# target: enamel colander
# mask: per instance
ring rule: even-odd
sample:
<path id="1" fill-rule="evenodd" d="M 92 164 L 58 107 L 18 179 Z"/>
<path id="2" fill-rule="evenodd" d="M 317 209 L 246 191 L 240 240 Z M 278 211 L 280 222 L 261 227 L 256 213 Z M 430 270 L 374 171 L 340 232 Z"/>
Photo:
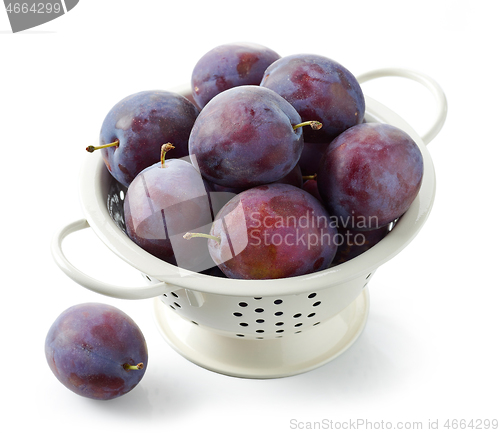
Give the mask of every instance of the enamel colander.
<path id="1" fill-rule="evenodd" d="M 412 79 L 422 84 L 432 92 L 437 103 L 437 113 L 431 128 L 420 137 L 401 117 L 366 95 L 366 121 L 391 124 L 404 130 L 414 139 L 422 152 L 424 163 L 424 175 L 420 191 L 411 206 L 385 238 L 364 253 L 344 263 L 313 274 L 274 280 L 235 280 L 182 270 L 151 255 L 132 242 L 112 217 L 110 202 L 121 195 L 116 193 L 110 198 L 110 189 L 116 187 L 101 158 L 87 154 L 81 171 L 80 194 L 84 217 L 61 228 L 53 237 L 52 252 L 56 263 L 68 276 L 81 285 L 103 295 L 126 299 L 153 298 L 153 310 L 158 329 L 173 348 L 189 360 L 209 370 L 237 377 L 256 378 L 271 378 L 288 376 L 305 372 L 325 364 L 349 348 L 363 330 L 368 317 L 369 305 L 368 285 L 377 269 L 407 246 L 423 226 L 431 210 L 435 194 L 435 174 L 432 160 L 426 146 L 439 132 L 445 121 L 447 109 L 446 99 L 439 85 L 426 75 L 412 71 L 399 69 L 380 69 L 357 77 L 360 83 L 379 77 L 396 76 Z M 62 248 L 63 239 L 74 232 L 89 227 L 117 255 L 144 276 L 146 280 L 143 287 L 123 287 L 95 279 L 81 271 L 67 259 Z"/>

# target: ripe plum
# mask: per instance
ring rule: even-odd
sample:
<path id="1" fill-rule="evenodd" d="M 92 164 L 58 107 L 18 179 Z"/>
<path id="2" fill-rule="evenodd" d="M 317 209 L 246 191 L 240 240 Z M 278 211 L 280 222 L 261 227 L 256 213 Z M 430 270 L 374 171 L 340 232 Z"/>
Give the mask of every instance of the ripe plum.
<path id="1" fill-rule="evenodd" d="M 100 133 L 100 146 L 95 147 L 89 146 L 87 150 L 92 151 L 108 144 L 116 144 L 101 149 L 102 156 L 107 167 L 112 176 L 127 188 L 138 173 L 158 161 L 161 147 L 164 143 L 170 142 L 175 145 L 175 149 L 170 153 L 169 158 L 180 158 L 188 155 L 188 141 L 190 132 L 199 111 L 193 104 L 184 97 L 174 92 L 162 91 L 143 91 L 124 98 L 111 109 L 104 120 Z"/>
<path id="2" fill-rule="evenodd" d="M 148 361 L 147 345 L 143 335 L 136 323 L 125 313 L 113 306 L 99 303 L 86 303 L 73 306 L 64 311 L 54 322 L 48 332 L 45 342 L 45 352 L 47 361 L 52 371 L 59 381 L 69 389 L 79 395 L 97 400 L 109 400 L 128 393 L 141 381 L 145 373 Z"/>
<path id="3" fill-rule="evenodd" d="M 310 54 L 297 54 L 280 58 L 268 67 L 265 73 L 260 85 L 275 91 L 287 100 L 298 112 L 302 119 L 315 119 L 323 124 L 322 130 L 313 130 L 309 129 L 304 131 L 304 138 L 305 142 L 323 143 L 332 141 L 339 134 L 350 127 L 362 122 L 365 110 L 365 100 L 360 86 L 353 74 L 340 64 L 326 57 Z"/>
<path id="4" fill-rule="evenodd" d="M 197 105 L 202 108 L 216 95 L 230 88 L 243 85 L 259 85 L 265 71 L 268 66 L 280 57 L 276 52 L 262 45 L 247 43 L 233 43 L 219 46 L 211 50 L 201 57 L 193 69 L 191 81 L 193 98 Z"/>
<path id="5" fill-rule="evenodd" d="M 205 242 L 186 243 L 181 236 L 187 231 L 209 229 L 212 222 L 212 210 L 205 183 L 196 168 L 188 162 L 182 159 L 167 159 L 163 160 L 140 172 L 130 185 L 126 194 L 124 204 L 124 217 L 127 234 L 135 243 L 154 256 L 182 268 L 196 271 L 213 267 Z"/>
<path id="6" fill-rule="evenodd" d="M 327 148 L 317 176 L 318 188 L 326 208 L 337 220 L 340 226 L 362 230 L 369 230 L 387 225 L 406 212 L 418 193 L 423 178 L 423 157 L 417 145 L 407 133 L 391 125 L 378 123 L 363 123 L 349 129 L 337 137 Z"/>
<path id="7" fill-rule="evenodd" d="M 271 183 L 287 175 L 297 165 L 303 146 L 302 127 L 296 127 L 303 123 L 295 109 L 283 98 L 271 90 L 257 86 L 239 86 L 220 93 L 207 104 L 196 120 L 189 139 L 189 151 L 192 159 L 196 158 L 201 173 L 208 180 L 219 185 L 235 188 L 248 188 L 261 184 Z"/>
<path id="8" fill-rule="evenodd" d="M 323 270 L 330 265 L 337 249 L 335 242 L 336 227 L 330 222 L 328 214 L 321 204 L 310 194 L 294 186 L 285 184 L 271 184 L 258 186 L 247 190 L 234 197 L 219 212 L 212 227 L 208 241 L 209 250 L 215 262 L 227 277 L 241 279 L 270 279 L 296 276 Z M 196 235 L 189 233 L 184 237 L 189 238 Z"/>

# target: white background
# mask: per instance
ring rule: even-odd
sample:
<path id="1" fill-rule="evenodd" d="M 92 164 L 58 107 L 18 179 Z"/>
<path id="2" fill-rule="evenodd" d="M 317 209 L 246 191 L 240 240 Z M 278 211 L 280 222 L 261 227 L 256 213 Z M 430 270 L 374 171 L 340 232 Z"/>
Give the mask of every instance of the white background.
<path id="1" fill-rule="evenodd" d="M 498 15 L 494 0 L 348 1 L 205 1 L 181 2 L 165 1 L 83 0 L 65 16 L 25 32 L 12 35 L 6 13 L 0 9 L 0 121 L 2 282 L 1 323 L 1 421 L 11 432 L 49 428 L 53 432 L 155 432 L 192 431 L 285 432 L 307 426 L 295 422 L 367 420 L 373 422 L 423 422 L 438 420 L 441 428 L 447 419 L 500 419 L 499 366 L 500 297 L 498 216 L 500 147 L 499 123 Z M 320 369 L 294 377 L 272 380 L 235 379 L 207 371 L 180 357 L 160 336 L 153 321 L 152 300 L 128 301 L 105 297 L 81 288 L 58 269 L 50 255 L 50 241 L 55 230 L 83 216 L 77 192 L 79 170 L 86 146 L 95 142 L 107 111 L 122 97 L 141 90 L 166 89 L 188 83 L 194 63 L 209 49 L 234 40 L 261 43 L 284 55 L 307 52 L 330 56 L 358 75 L 376 68 L 394 66 L 422 71 L 439 82 L 448 98 L 449 112 L 445 126 L 429 146 L 437 174 L 437 194 L 434 208 L 421 233 L 402 253 L 379 269 L 370 284 L 371 310 L 365 331 L 347 352 Z M 91 301 L 104 302 L 120 307 L 139 324 L 148 342 L 150 358 L 147 373 L 136 389 L 115 401 L 99 402 L 79 397 L 62 386 L 51 373 L 44 358 L 44 337 L 55 318 L 70 305 Z M 393 78 L 365 84 L 364 92 L 393 109 L 422 134 L 432 122 L 434 114 L 433 98 L 426 89 L 408 80 Z M 131 285 L 144 279 L 117 258 L 88 229 L 67 240 L 67 252 L 80 268 L 103 280 Z"/>

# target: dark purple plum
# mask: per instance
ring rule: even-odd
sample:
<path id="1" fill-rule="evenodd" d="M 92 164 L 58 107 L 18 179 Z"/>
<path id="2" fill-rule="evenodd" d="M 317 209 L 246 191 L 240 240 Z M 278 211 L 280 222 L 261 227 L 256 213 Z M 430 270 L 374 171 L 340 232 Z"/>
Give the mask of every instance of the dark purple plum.
<path id="1" fill-rule="evenodd" d="M 272 183 L 288 174 L 297 165 L 303 146 L 302 127 L 296 127 L 302 124 L 301 118 L 296 111 L 287 101 L 271 90 L 257 86 L 239 86 L 220 93 L 207 104 L 196 120 L 189 139 L 189 152 L 194 165 L 198 165 L 201 173 L 208 180 L 216 184 L 233 188 L 248 188 L 262 184 Z"/>
<path id="2" fill-rule="evenodd" d="M 215 266 L 211 260 L 205 243 L 200 240 L 193 243 L 187 243 L 181 238 L 186 231 L 201 230 L 209 231 L 213 218 L 211 206 L 205 183 L 196 168 L 188 162 L 182 159 L 168 159 L 151 166 L 139 173 L 130 185 L 126 194 L 124 204 L 124 216 L 126 231 L 132 241 L 154 256 L 169 263 L 195 272 Z"/>
<path id="3" fill-rule="evenodd" d="M 203 107 L 216 95 L 230 88 L 243 85 L 260 85 L 264 72 L 268 66 L 280 57 L 276 52 L 262 45 L 247 43 L 233 43 L 219 46 L 211 50 L 201 57 L 193 69 L 191 81 L 193 99 L 199 107 Z"/>
<path id="4" fill-rule="evenodd" d="M 407 133 L 392 125 L 376 123 L 365 123 L 350 128 L 335 139 L 326 150 L 317 178 L 319 192 L 327 209 L 341 227 L 368 230 L 385 226 L 405 213 L 419 192 L 423 174 L 423 157 L 416 143 Z"/>
<path id="5" fill-rule="evenodd" d="M 208 241 L 209 250 L 214 261 L 228 278 L 245 279 L 270 279 L 283 278 L 307 274 L 325 269 L 330 265 L 337 249 L 334 241 L 336 230 L 323 206 L 310 194 L 294 186 L 285 184 L 263 185 L 246 190 L 233 198 L 219 212 L 213 224 Z M 185 238 L 189 239 L 191 235 L 187 234 Z"/>
<path id="6" fill-rule="evenodd" d="M 308 129 L 304 131 L 304 140 L 308 142 L 321 143 L 330 142 L 338 135 L 347 129 L 363 121 L 365 106 L 364 96 L 360 86 L 353 74 L 337 62 L 326 57 L 310 54 L 299 54 L 283 57 L 276 61 L 267 68 L 260 85 L 275 91 L 287 100 L 298 112 L 302 119 L 313 119 L 322 123 L 323 127 L 319 130 Z"/>
<path id="7" fill-rule="evenodd" d="M 299 160 L 301 171 L 304 176 L 309 176 L 316 175 L 318 172 L 320 163 L 323 157 L 323 155 L 330 142 L 324 143 L 313 143 L 305 142 L 301 156 Z"/>
<path id="8" fill-rule="evenodd" d="M 350 229 L 338 228 L 337 242 L 338 249 L 336 254 L 332 263 L 334 266 L 348 261 L 358 256 L 368 250 L 382 240 L 389 232 L 389 225 L 375 229 L 366 231 Z"/>
<path id="9" fill-rule="evenodd" d="M 99 303 L 86 303 L 73 306 L 64 311 L 51 326 L 45 339 L 45 355 L 51 370 L 60 382 L 78 395 L 99 400 L 107 400 L 119 397 L 131 391 L 141 380 L 145 373 L 148 361 L 148 353 L 145 339 L 137 324 L 125 313 L 113 306 Z"/>
<path id="10" fill-rule="evenodd" d="M 138 173 L 156 162 L 162 145 L 168 142 L 174 144 L 175 148 L 168 158 L 180 158 L 188 155 L 188 141 L 191 130 L 199 111 L 193 104 L 184 97 L 176 93 L 157 90 L 159 91 L 145 91 L 133 94 L 121 100 L 111 109 L 104 120 L 100 133 L 99 146 L 115 143 L 118 145 L 102 148 L 100 151 L 107 167 L 112 176 L 127 188 Z M 98 147 L 89 146 L 87 150 L 92 151 Z"/>

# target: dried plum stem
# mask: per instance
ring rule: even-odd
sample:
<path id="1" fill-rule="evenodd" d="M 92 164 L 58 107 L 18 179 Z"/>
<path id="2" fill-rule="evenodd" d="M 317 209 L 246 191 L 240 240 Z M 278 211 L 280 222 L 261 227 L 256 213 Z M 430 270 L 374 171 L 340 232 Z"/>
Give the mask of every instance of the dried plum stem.
<path id="1" fill-rule="evenodd" d="M 190 239 L 194 237 L 202 237 L 215 240 L 216 241 L 220 244 L 222 238 L 211 235 L 202 233 L 192 233 L 188 232 L 182 237 L 185 239 Z"/>
<path id="2" fill-rule="evenodd" d="M 164 168 L 165 168 L 165 156 L 168 151 L 175 148 L 171 143 L 165 143 L 167 144 L 163 144 L 161 148 L 161 167 Z"/>
<path id="3" fill-rule="evenodd" d="M 141 370 L 144 368 L 144 364 L 142 362 L 135 365 L 131 365 L 127 363 L 123 365 L 123 368 L 126 370 Z"/>
<path id="4" fill-rule="evenodd" d="M 308 121 L 293 125 L 292 126 L 294 130 L 295 130 L 300 127 L 307 126 L 312 126 L 310 127 L 314 130 L 318 130 L 321 129 L 322 125 L 323 124 L 318 121 Z"/>
<path id="5" fill-rule="evenodd" d="M 85 149 L 90 153 L 91 153 L 95 151 L 95 150 L 99 150 L 105 148 L 119 146 L 119 140 L 117 140 L 115 141 L 107 144 L 96 146 L 89 146 Z"/>

